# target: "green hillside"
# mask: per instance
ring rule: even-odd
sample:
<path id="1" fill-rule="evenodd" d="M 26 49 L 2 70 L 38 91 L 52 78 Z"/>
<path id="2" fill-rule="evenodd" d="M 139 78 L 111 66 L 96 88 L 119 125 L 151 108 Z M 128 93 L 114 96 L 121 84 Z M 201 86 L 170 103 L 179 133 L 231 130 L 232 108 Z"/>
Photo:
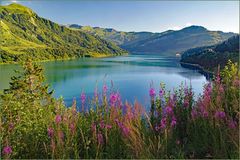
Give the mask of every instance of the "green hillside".
<path id="1" fill-rule="evenodd" d="M 79 29 L 83 31 L 91 34 L 100 36 L 100 37 L 113 42 L 123 48 L 133 53 L 158 54 L 170 56 L 175 56 L 175 54 L 191 48 L 203 46 L 208 45 L 213 45 L 223 41 L 236 34 L 233 33 L 226 33 L 219 31 L 210 31 L 203 27 L 199 26 L 193 26 L 187 27 L 181 30 L 176 31 L 170 30 L 161 33 L 141 32 L 125 32 L 117 31 L 113 29 L 85 26 L 81 26 L 74 24 L 73 25 L 69 25 L 69 27 Z"/>
<path id="2" fill-rule="evenodd" d="M 218 67 L 219 64 L 222 69 L 226 64 L 227 64 L 228 60 L 239 63 L 239 35 L 232 37 L 225 41 L 216 45 L 200 47 L 187 50 L 188 51 L 183 52 L 181 60 L 182 63 L 189 64 L 197 65 L 201 67 L 206 70 L 212 71 L 216 71 Z"/>
<path id="3" fill-rule="evenodd" d="M 40 17 L 30 9 L 21 5 L 13 3 L 7 6 L 0 6 L 0 63 L 13 62 L 23 61 L 28 58 L 31 58 L 35 60 L 65 59 L 70 58 L 75 58 L 85 56 L 97 56 L 116 55 L 120 55 L 126 53 L 126 51 L 120 48 L 115 44 L 102 39 L 98 36 L 94 36 L 90 34 L 77 30 L 73 30 L 68 28 L 64 26 L 61 26 L 49 20 Z"/>

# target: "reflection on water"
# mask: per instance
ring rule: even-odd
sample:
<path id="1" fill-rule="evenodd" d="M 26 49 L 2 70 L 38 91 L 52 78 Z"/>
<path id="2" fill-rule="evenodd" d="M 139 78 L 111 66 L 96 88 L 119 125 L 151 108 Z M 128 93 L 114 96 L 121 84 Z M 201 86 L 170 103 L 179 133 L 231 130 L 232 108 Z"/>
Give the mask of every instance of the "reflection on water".
<path id="1" fill-rule="evenodd" d="M 47 62 L 41 63 L 44 67 L 47 81 L 55 91 L 54 96 L 57 97 L 63 96 L 66 104 L 70 105 L 74 96 L 78 100 L 81 93 L 83 90 L 89 97 L 93 96 L 93 91 L 97 85 L 100 91 L 104 82 L 110 86 L 112 80 L 114 84 L 114 88 L 120 92 L 124 101 L 126 100 L 133 102 L 135 99 L 144 104 L 149 104 L 149 99 L 148 92 L 150 83 L 153 83 L 155 88 L 158 90 L 160 82 L 165 82 L 167 89 L 175 88 L 182 83 L 187 83 L 188 85 L 192 85 L 194 91 L 199 95 L 202 91 L 202 85 L 207 81 L 205 77 L 196 70 L 189 70 L 180 66 L 179 59 L 175 58 L 160 57 L 155 55 L 154 56 L 140 55 L 131 55 L 129 56 L 113 57 L 96 59 L 92 58 L 78 59 L 79 60 L 61 61 Z M 6 88 L 11 77 L 14 73 L 13 70 L 20 67 L 17 65 L 0 65 L 1 80 L 0 89 Z"/>

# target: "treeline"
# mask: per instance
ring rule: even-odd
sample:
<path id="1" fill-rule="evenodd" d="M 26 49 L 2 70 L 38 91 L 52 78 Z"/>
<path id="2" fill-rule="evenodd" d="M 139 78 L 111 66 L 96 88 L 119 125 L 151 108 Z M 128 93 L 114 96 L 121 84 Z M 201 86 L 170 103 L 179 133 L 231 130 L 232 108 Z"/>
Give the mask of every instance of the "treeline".
<path id="1" fill-rule="evenodd" d="M 213 71 L 216 72 L 219 65 L 222 70 L 227 63 L 229 59 L 233 62 L 239 63 L 239 35 L 232 37 L 225 41 L 219 44 L 211 46 L 200 47 L 187 50 L 188 51 L 183 52 L 181 59 L 182 64 L 183 63 L 187 63 L 200 65 L 200 66 L 209 71 Z"/>

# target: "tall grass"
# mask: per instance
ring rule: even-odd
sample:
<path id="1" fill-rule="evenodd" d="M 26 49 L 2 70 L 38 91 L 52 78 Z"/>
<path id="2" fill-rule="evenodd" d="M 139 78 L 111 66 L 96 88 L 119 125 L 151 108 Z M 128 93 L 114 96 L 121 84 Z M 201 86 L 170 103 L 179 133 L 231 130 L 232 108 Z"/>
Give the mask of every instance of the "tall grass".
<path id="1" fill-rule="evenodd" d="M 75 99 L 71 107 L 67 108 L 61 99 L 57 100 L 51 97 L 52 92 L 48 93 L 48 86 L 43 85 L 44 79 L 41 68 L 35 64 L 27 63 L 24 68 L 25 71 L 18 77 L 13 77 L 8 90 L 5 90 L 1 97 L 1 157 L 5 159 L 12 158 L 39 158 L 70 159 L 133 158 L 239 158 L 239 97 L 240 77 L 239 70 L 237 65 L 229 62 L 225 69 L 215 77 L 215 79 L 204 86 L 203 94 L 195 100 L 191 86 L 183 85 L 173 92 L 166 91 L 164 84 L 160 84 L 160 90 L 158 94 L 152 87 L 149 92 L 151 107 L 149 111 L 145 111 L 144 106 L 136 102 L 132 104 L 122 102 L 120 94 L 109 90 L 105 84 L 101 92 L 95 91 L 95 96 L 91 101 L 87 101 L 87 97 L 83 92 L 80 96 L 81 104 L 77 105 Z"/>

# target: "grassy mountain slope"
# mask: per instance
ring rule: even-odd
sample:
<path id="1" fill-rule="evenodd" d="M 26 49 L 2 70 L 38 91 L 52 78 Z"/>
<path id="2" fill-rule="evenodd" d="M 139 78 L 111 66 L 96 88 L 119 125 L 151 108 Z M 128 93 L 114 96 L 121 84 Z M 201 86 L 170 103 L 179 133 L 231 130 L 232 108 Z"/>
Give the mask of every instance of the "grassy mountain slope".
<path id="1" fill-rule="evenodd" d="M 119 55 L 127 52 L 112 43 L 104 40 L 97 36 L 92 35 L 78 30 L 73 30 L 68 28 L 64 26 L 61 26 L 49 20 L 40 17 L 36 14 L 30 9 L 21 5 L 12 3 L 14 4 L 6 6 L 0 6 L 0 62 L 4 62 L 21 61 L 25 60 L 27 57 L 31 57 L 35 60 L 45 60 L 54 59 L 73 58 L 80 57 L 84 55 L 92 56 L 113 55 Z"/>
<path id="2" fill-rule="evenodd" d="M 223 42 L 216 45 L 200 47 L 187 50 L 188 51 L 183 52 L 181 60 L 182 63 L 188 63 L 200 66 L 205 69 L 211 71 L 216 71 L 219 64 L 221 68 L 225 66 L 229 59 L 230 60 L 234 62 L 239 62 L 239 35 L 236 35 Z"/>
<path id="3" fill-rule="evenodd" d="M 208 45 L 213 45 L 223 41 L 236 34 L 232 33 L 226 33 L 219 31 L 210 31 L 203 27 L 199 26 L 193 26 L 187 27 L 181 30 L 175 31 L 171 30 L 164 32 L 160 33 L 142 32 L 125 32 L 117 31 L 113 29 L 95 27 L 85 26 L 81 26 L 74 24 L 68 26 L 72 28 L 76 28 L 89 33 L 100 36 L 100 37 L 113 42 L 118 45 L 127 50 L 133 53 L 153 53 L 157 54 L 174 56 L 177 52 L 181 52 L 188 49 Z"/>

